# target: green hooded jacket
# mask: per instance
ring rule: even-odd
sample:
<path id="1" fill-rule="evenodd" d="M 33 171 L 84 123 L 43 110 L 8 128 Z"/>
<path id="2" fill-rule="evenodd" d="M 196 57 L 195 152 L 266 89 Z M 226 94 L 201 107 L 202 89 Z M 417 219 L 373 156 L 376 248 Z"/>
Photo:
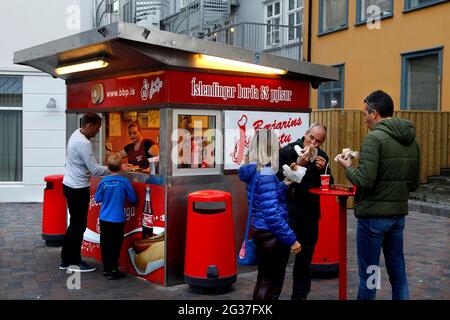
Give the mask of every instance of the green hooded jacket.
<path id="1" fill-rule="evenodd" d="M 361 148 L 358 168 L 350 167 L 346 170 L 347 178 L 356 186 L 355 205 L 354 210 L 356 218 L 377 217 L 393 217 L 404 216 L 408 214 L 408 200 L 409 192 L 416 190 L 419 184 L 420 158 L 420 149 L 416 139 L 415 129 L 412 122 L 398 118 L 390 118 L 377 123 L 364 140 Z"/>

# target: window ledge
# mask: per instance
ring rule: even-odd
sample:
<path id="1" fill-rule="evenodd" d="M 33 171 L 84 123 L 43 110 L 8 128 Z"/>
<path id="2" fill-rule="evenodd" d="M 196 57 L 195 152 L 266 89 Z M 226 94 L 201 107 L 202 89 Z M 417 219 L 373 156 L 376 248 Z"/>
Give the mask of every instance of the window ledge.
<path id="1" fill-rule="evenodd" d="M 369 19 L 367 19 L 359 21 L 354 24 L 355 27 L 363 25 L 366 25 L 368 20 Z M 392 14 L 388 14 L 390 15 L 384 15 L 380 17 L 380 20 L 388 19 L 389 18 L 393 18 L 394 15 Z"/>
<path id="2" fill-rule="evenodd" d="M 318 107 L 319 112 L 321 110 L 342 110 L 345 108 L 342 106 L 340 107 L 332 107 L 334 108 L 328 107 Z"/>
<path id="3" fill-rule="evenodd" d="M 344 30 L 347 30 L 348 28 L 348 23 L 347 25 L 334 29 L 327 31 L 323 32 L 319 32 L 318 37 L 323 36 L 337 32 Z"/>
<path id="4" fill-rule="evenodd" d="M 433 6 L 445 3 L 448 1 L 446 0 L 442 0 L 440 1 L 439 1 L 431 3 L 418 6 L 410 8 L 404 9 L 402 12 L 402 13 L 407 14 L 407 13 L 419 10 Z"/>
<path id="5" fill-rule="evenodd" d="M 24 186 L 24 185 L 23 181 L 0 181 L 0 187 L 5 186 Z"/>

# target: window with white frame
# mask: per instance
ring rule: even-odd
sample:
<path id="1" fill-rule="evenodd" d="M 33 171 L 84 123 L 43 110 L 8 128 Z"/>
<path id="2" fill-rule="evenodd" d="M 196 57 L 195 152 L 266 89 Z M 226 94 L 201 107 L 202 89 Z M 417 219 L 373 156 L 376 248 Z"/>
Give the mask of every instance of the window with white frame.
<path id="1" fill-rule="evenodd" d="M 411 110 L 421 110 L 440 111 L 440 99 L 442 68 L 442 49 L 433 49 L 418 52 L 403 54 L 402 57 L 403 61 L 402 84 L 402 109 Z"/>
<path id="2" fill-rule="evenodd" d="M 22 165 L 23 159 L 22 144 L 22 110 L 23 76 L 0 76 L 0 181 L 5 182 L 22 181 Z"/>
<path id="3" fill-rule="evenodd" d="M 270 4 L 266 5 L 266 14 L 265 21 L 267 25 L 266 28 L 266 46 L 275 46 L 280 44 L 280 20 L 281 12 L 280 1 L 274 2 Z"/>
<path id="4" fill-rule="evenodd" d="M 370 18 L 374 16 L 378 16 L 382 18 L 384 17 L 393 16 L 393 0 L 359 0 L 357 7 L 358 12 L 357 13 L 357 22 L 364 22 Z"/>
<path id="5" fill-rule="evenodd" d="M 302 34 L 303 24 L 303 0 L 289 0 L 288 7 L 288 23 L 289 27 L 288 34 L 288 41 L 296 40 L 300 39 Z"/>
<path id="6" fill-rule="evenodd" d="M 348 27 L 348 0 L 320 0 L 319 7 L 319 34 L 335 31 Z"/>
<path id="7" fill-rule="evenodd" d="M 189 0 L 179 0 L 179 8 L 183 8 L 187 6 L 189 2 Z"/>
<path id="8" fill-rule="evenodd" d="M 120 3 L 119 1 L 115 1 L 114 3 L 113 1 L 112 12 L 114 14 L 119 15 L 120 13 Z"/>

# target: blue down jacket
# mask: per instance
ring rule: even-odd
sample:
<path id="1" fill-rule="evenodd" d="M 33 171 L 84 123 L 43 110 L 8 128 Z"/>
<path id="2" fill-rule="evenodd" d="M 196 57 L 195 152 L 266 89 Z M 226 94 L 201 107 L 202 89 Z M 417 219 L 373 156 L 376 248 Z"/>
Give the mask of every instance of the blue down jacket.
<path id="1" fill-rule="evenodd" d="M 255 185 L 253 201 L 252 222 L 252 226 L 256 229 L 269 231 L 273 233 L 277 239 L 285 244 L 290 246 L 295 243 L 296 237 L 288 224 L 288 216 L 286 207 L 285 194 L 287 187 L 284 183 L 280 182 L 276 175 L 272 173 L 272 169 L 268 167 L 261 168 L 261 172 L 256 169 L 256 163 L 251 163 L 246 165 L 242 165 L 239 169 L 238 173 L 239 177 L 246 185 L 248 202 L 250 207 L 251 191 L 251 185 L 254 175 L 256 180 Z"/>

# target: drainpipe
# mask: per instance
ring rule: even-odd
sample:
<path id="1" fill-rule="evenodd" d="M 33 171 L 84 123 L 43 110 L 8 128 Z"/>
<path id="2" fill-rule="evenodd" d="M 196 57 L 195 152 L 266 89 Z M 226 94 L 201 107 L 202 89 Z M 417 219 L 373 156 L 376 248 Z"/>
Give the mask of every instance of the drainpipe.
<path id="1" fill-rule="evenodd" d="M 313 0 L 309 0 L 308 5 L 308 39 L 307 58 L 307 62 L 311 62 L 311 47 L 312 31 L 311 33 L 312 23 L 311 21 L 312 17 L 312 8 Z"/>

